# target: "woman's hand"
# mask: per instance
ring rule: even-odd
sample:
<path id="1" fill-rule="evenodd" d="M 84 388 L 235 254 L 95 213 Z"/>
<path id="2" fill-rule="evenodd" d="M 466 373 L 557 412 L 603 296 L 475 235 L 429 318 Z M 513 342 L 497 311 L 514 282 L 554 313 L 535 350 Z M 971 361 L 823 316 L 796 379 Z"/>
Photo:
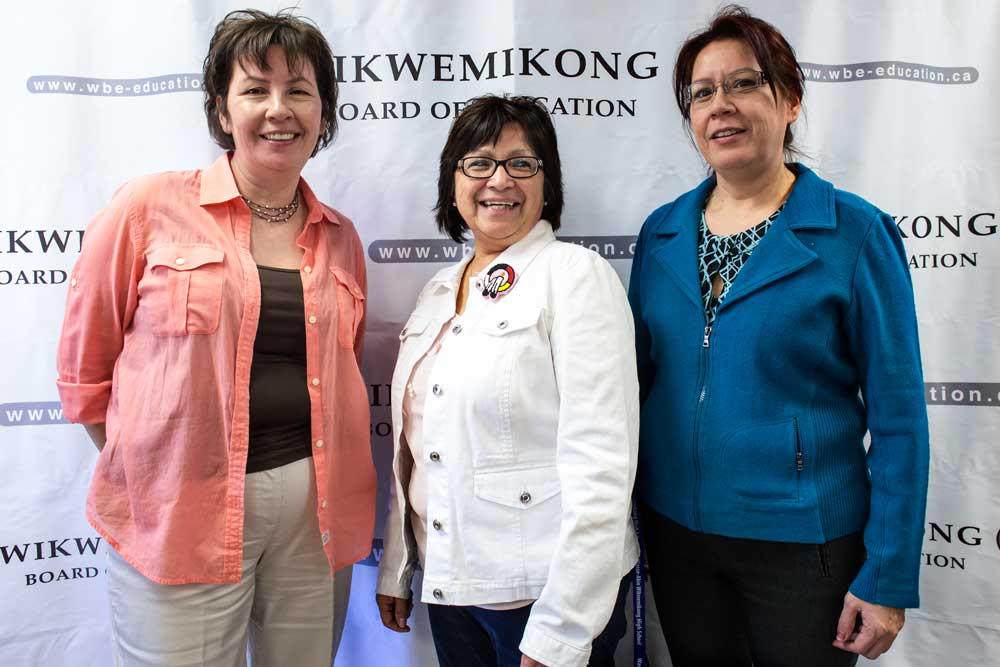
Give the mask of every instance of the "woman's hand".
<path id="1" fill-rule="evenodd" d="M 873 660 L 882 654 L 888 651 L 904 624 L 906 610 L 866 602 L 847 592 L 837 629 L 837 635 L 833 645 L 842 650 L 862 655 L 867 658 Z M 856 620 L 860 614 L 860 627 L 856 630 Z"/>
<path id="2" fill-rule="evenodd" d="M 407 620 L 413 608 L 412 600 L 385 595 L 380 594 L 376 594 L 376 602 L 379 609 L 381 620 L 384 626 L 393 631 L 403 633 L 410 631 Z"/>
<path id="3" fill-rule="evenodd" d="M 520 663 L 520 667 L 547 667 L 542 663 L 537 661 L 530 657 L 526 655 L 522 654 L 521 662 Z"/>

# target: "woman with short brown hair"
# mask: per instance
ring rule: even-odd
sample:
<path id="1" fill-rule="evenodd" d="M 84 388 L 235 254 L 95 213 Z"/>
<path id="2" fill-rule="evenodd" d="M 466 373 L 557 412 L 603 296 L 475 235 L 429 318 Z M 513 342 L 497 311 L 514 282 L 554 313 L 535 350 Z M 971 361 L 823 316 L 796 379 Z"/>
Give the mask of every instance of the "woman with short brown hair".
<path id="1" fill-rule="evenodd" d="M 255 665 L 330 666 L 334 647 L 334 584 L 349 586 L 351 564 L 369 553 L 373 526 L 375 479 L 369 445 L 367 393 L 360 371 L 366 284 L 363 248 L 351 221 L 318 200 L 300 174 L 307 161 L 334 137 L 337 91 L 330 48 L 315 25 L 291 14 L 243 11 L 230 13 L 217 27 L 204 63 L 205 109 L 212 136 L 227 152 L 206 169 L 150 175 L 126 183 L 90 224 L 72 277 L 58 354 L 59 390 L 67 420 L 83 423 L 100 452 L 88 496 L 86 517 L 109 544 L 108 582 L 116 664 L 127 666 L 244 666 L 248 651 Z"/>

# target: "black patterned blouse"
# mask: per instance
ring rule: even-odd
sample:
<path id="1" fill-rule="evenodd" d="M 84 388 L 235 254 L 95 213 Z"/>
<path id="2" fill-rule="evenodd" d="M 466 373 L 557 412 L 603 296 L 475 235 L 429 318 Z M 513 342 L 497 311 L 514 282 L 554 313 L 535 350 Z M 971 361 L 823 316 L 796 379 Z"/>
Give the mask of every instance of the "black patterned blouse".
<path id="1" fill-rule="evenodd" d="M 706 323 L 710 326 L 714 323 L 718 307 L 725 297 L 742 267 L 773 222 L 783 210 L 783 205 L 766 219 L 751 228 L 738 233 L 726 236 L 715 235 L 708 228 L 703 209 L 699 229 L 699 267 L 702 295 L 706 317 Z M 712 278 L 718 274 L 722 282 L 722 290 L 717 298 L 712 293 Z"/>

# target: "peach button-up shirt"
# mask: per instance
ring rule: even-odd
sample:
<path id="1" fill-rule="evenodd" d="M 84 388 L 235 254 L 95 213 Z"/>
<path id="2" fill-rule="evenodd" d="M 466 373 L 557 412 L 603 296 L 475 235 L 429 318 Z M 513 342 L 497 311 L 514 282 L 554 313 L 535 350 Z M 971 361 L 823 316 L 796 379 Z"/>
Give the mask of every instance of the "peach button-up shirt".
<path id="1" fill-rule="evenodd" d="M 245 470 L 248 446 L 250 370 L 260 307 L 260 282 L 250 247 L 251 216 L 236 187 L 226 154 L 207 169 L 145 176 L 123 186 L 87 228 L 81 254 L 72 274 L 57 361 L 58 387 L 66 419 L 82 423 L 107 423 L 107 442 L 97 461 L 87 501 L 87 519 L 112 547 L 149 579 L 163 584 L 238 582 L 241 578 Z M 300 270 L 304 292 L 308 386 L 321 539 L 332 571 L 368 555 L 373 531 L 376 478 L 371 456 L 367 391 L 359 369 L 363 332 L 366 280 L 363 247 L 350 220 L 320 203 L 304 181 L 299 184 L 308 218 L 296 243 L 305 250 Z"/>

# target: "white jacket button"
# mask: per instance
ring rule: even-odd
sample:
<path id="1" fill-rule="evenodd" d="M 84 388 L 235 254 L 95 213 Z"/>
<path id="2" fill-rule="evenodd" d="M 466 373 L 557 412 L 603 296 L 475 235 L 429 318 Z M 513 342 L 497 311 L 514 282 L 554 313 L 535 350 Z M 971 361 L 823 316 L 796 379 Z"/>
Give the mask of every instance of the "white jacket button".
<path id="1" fill-rule="evenodd" d="M 501 330 L 505 329 L 508 325 L 508 321 L 506 320 L 502 320 L 497 323 L 497 328 Z"/>
<path id="2" fill-rule="evenodd" d="M 442 389 L 439 384 L 434 384 L 432 388 L 432 391 L 434 395 L 439 396 L 442 394 Z"/>
<path id="3" fill-rule="evenodd" d="M 522 504 L 526 504 L 530 503 L 531 499 L 531 495 L 527 492 L 523 492 L 520 496 L 520 501 Z"/>
<path id="4" fill-rule="evenodd" d="M 443 599 L 444 595 L 441 589 L 435 589 L 431 592 L 434 598 L 439 600 Z"/>
<path id="5" fill-rule="evenodd" d="M 429 457 L 431 461 L 435 462 L 439 462 L 441 457 L 439 453 L 435 451 L 429 454 Z"/>
<path id="6" fill-rule="evenodd" d="M 443 526 L 441 522 L 436 519 L 432 521 L 432 525 L 434 529 L 439 531 L 441 530 Z"/>

